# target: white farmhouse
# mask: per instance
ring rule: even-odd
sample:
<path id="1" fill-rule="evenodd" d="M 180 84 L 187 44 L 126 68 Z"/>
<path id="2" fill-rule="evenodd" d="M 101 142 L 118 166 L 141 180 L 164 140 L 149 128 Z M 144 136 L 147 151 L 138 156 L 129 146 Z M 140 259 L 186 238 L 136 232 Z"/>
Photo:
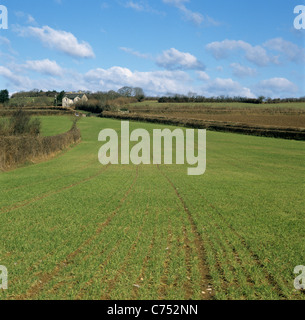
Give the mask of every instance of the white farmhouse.
<path id="1" fill-rule="evenodd" d="M 80 93 L 67 93 L 62 100 L 62 106 L 68 108 L 66 107 L 70 107 L 78 102 L 87 102 L 88 100 L 88 96 L 87 98 L 86 94 Z"/>

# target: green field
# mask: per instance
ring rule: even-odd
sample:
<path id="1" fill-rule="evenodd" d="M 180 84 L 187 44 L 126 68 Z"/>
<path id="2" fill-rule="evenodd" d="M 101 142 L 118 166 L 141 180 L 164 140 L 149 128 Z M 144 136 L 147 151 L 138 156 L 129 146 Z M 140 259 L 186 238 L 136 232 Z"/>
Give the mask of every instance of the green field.
<path id="1" fill-rule="evenodd" d="M 71 128 L 73 121 L 73 116 L 38 116 L 37 118 L 41 120 L 42 124 L 41 129 L 41 135 L 44 136 L 51 136 L 64 133 L 71 129 Z"/>
<path id="2" fill-rule="evenodd" d="M 35 105 L 38 106 L 52 106 L 54 102 L 54 97 L 15 97 L 10 99 L 9 103 L 10 107 L 11 105 L 15 105 L 20 106 L 20 105 L 31 106 Z"/>
<path id="3" fill-rule="evenodd" d="M 82 133 L 82 142 L 67 152 L 49 161 L 0 174 L 0 264 L 7 267 L 9 275 L 9 289 L 0 292 L 0 299 L 304 299 L 305 295 L 294 289 L 294 266 L 305 264 L 304 249 L 304 190 L 304 142 L 213 132 L 207 133 L 207 172 L 202 176 L 187 176 L 187 165 L 156 166 L 152 165 L 116 165 L 102 166 L 98 161 L 98 151 L 102 144 L 98 140 L 98 132 L 106 127 L 120 130 L 120 121 L 95 118 L 84 118 L 78 124 Z M 71 124 L 70 119 L 62 117 L 43 118 L 43 135 L 67 131 Z M 142 128 L 149 130 L 165 127 L 153 124 L 131 123 L 131 129 Z"/>

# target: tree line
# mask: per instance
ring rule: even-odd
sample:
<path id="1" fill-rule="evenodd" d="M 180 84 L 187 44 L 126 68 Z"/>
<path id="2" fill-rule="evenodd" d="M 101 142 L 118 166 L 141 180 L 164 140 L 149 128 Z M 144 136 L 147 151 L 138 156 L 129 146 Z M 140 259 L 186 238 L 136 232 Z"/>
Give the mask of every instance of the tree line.
<path id="1" fill-rule="evenodd" d="M 277 98 L 271 99 L 273 98 L 261 96 L 257 98 L 238 97 L 221 96 L 215 97 L 195 96 L 175 95 L 173 96 L 164 96 L 159 98 L 158 101 L 160 103 L 201 103 L 208 102 L 206 103 L 220 102 L 224 103 L 225 102 L 230 103 L 228 102 L 243 103 L 260 104 L 267 103 L 269 104 L 276 103 L 305 102 L 305 97 L 295 98 Z"/>
<path id="2" fill-rule="evenodd" d="M 182 95 L 178 94 L 159 97 L 149 97 L 145 96 L 144 90 L 139 87 L 124 86 L 116 91 L 112 90 L 108 91 L 99 91 L 95 92 L 87 91 L 79 91 L 82 93 L 86 94 L 93 104 L 91 103 L 90 109 L 98 111 L 100 110 L 102 106 L 106 106 L 108 102 L 120 98 L 133 98 L 139 102 L 146 100 L 157 99 L 159 103 L 201 103 L 206 102 L 210 103 L 215 102 L 225 102 L 246 103 L 257 104 L 270 103 L 305 102 L 305 97 L 295 98 L 273 98 L 261 96 L 257 98 L 251 98 L 236 96 L 238 97 L 231 97 L 222 95 L 215 97 L 208 97 L 197 95 L 194 93 L 190 93 L 187 95 Z M 7 103 L 10 99 L 17 101 L 17 100 L 22 101 L 23 98 L 36 98 L 37 103 L 42 103 L 42 99 L 50 98 L 54 99 L 53 106 L 62 106 L 62 100 L 66 93 L 64 90 L 59 92 L 55 90 L 44 91 L 36 89 L 28 91 L 23 91 L 12 94 L 11 98 L 9 96 L 9 92 L 6 90 L 0 90 L 0 103 L 3 104 Z"/>

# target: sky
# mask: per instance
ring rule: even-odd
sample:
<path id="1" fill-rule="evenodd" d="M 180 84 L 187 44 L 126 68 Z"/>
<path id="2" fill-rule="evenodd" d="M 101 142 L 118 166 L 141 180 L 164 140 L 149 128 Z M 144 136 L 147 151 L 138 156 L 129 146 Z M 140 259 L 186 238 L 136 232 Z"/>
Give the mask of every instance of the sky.
<path id="1" fill-rule="evenodd" d="M 254 97 L 263 96 L 272 98 L 297 97 L 305 96 L 305 29 L 296 29 L 293 22 L 298 15 L 293 12 L 296 5 L 305 5 L 305 0 L 120 0 L 0 0 L 0 5 L 6 6 L 8 13 L 8 29 L 0 29 L 0 89 L 8 89 L 10 93 L 35 89 L 44 90 L 72 91 L 85 90 L 94 92 L 116 90 L 124 86 L 141 87 L 148 96 L 159 96 L 173 94 L 194 94 L 208 96 L 233 96 Z"/>

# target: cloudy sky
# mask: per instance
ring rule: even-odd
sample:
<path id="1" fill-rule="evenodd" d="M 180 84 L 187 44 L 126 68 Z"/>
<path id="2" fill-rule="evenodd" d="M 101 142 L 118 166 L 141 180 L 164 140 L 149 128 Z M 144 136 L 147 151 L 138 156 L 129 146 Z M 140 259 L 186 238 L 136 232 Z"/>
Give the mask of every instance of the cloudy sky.
<path id="1" fill-rule="evenodd" d="M 45 90 L 80 90 L 101 91 L 116 90 L 123 86 L 141 86 L 148 95 L 160 95 L 170 93 L 187 94 L 191 92 L 207 96 L 215 96 L 222 95 L 255 97 L 261 95 L 273 97 L 305 96 L 305 30 L 295 30 L 294 25 L 294 9 L 296 5 L 305 5 L 303 0 L 118 0 L 0 0 L 0 4 L 8 8 L 9 30 L 0 29 L 0 89 L 7 88 L 11 93 L 22 90 L 40 89 Z"/>

